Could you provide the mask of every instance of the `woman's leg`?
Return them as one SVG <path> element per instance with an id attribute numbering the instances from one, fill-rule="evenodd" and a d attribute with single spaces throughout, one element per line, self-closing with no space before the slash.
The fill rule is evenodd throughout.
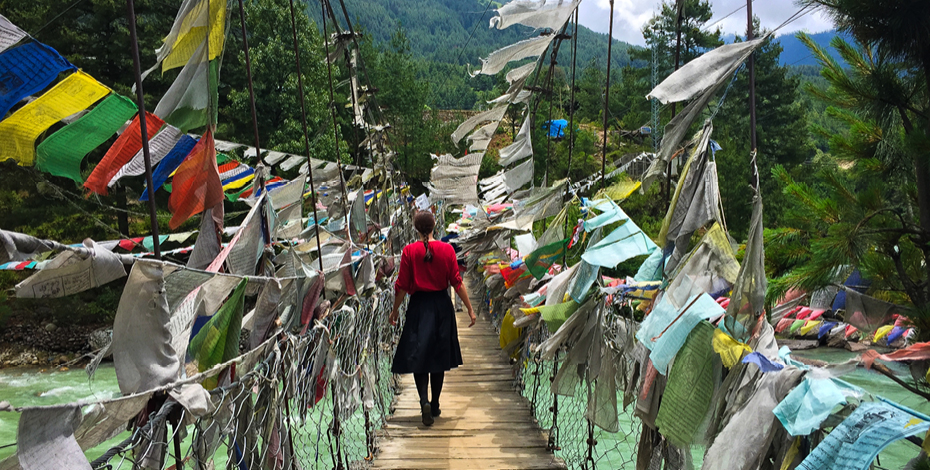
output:
<path id="1" fill-rule="evenodd" d="M 444 376 L 444 372 L 436 372 L 430 374 L 431 392 L 432 392 L 431 407 L 434 415 L 438 415 L 439 405 L 439 399 L 442 389 Z"/>
<path id="2" fill-rule="evenodd" d="M 421 405 L 429 402 L 428 395 L 427 396 L 428 391 L 429 375 L 428 373 L 415 373 L 413 374 L 420 402 Z"/>

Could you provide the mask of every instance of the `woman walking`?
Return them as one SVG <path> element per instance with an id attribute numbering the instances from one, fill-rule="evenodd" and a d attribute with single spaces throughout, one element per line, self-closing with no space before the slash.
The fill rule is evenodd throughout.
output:
<path id="1" fill-rule="evenodd" d="M 414 218 L 414 225 L 421 239 L 404 247 L 397 280 L 395 284 L 395 301 L 388 321 L 394 326 L 399 318 L 398 309 L 407 294 L 412 295 L 406 311 L 406 319 L 393 361 L 392 372 L 400 374 L 413 373 L 421 406 L 422 421 L 424 425 L 432 425 L 435 417 L 440 416 L 439 401 L 444 376 L 444 372 L 463 364 L 458 338 L 454 310 L 448 289 L 450 284 L 466 306 L 470 321 L 469 328 L 475 324 L 476 319 L 459 271 L 455 252 L 452 245 L 433 239 L 434 216 L 429 211 L 419 211 Z M 428 388 L 432 390 L 432 399 L 428 398 Z"/>

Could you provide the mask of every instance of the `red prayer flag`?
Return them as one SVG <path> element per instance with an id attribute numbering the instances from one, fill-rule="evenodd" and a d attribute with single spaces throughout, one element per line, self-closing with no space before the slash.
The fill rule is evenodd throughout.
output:
<path id="1" fill-rule="evenodd" d="M 141 130 L 138 113 L 125 131 L 119 136 L 100 162 L 94 169 L 83 186 L 96 194 L 107 195 L 107 185 L 116 173 L 132 159 L 142 149 Z M 164 123 L 160 118 L 146 111 L 146 124 L 148 139 L 152 138 Z"/>
<path id="2" fill-rule="evenodd" d="M 169 198 L 169 209 L 173 215 L 169 223 L 170 229 L 175 229 L 191 217 L 222 202 L 224 196 L 216 162 L 214 142 L 211 129 L 207 131 L 178 168 L 172 181 L 172 192 Z"/>

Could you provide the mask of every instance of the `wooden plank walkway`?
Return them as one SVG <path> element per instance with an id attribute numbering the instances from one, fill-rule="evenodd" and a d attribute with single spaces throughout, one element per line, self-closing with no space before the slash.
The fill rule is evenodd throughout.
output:
<path id="1" fill-rule="evenodd" d="M 403 375 L 400 381 L 401 394 L 396 397 L 394 414 L 381 432 L 380 450 L 374 462 L 374 469 L 565 469 L 563 462 L 546 450 L 547 439 L 532 417 L 528 402 L 512 388 L 512 368 L 500 350 L 498 336 L 487 321 L 481 319 L 469 330 L 467 314 L 458 311 L 457 320 L 464 365 L 446 373 L 440 403 L 441 414 L 429 428 L 422 424 L 418 397 L 412 375 Z"/>

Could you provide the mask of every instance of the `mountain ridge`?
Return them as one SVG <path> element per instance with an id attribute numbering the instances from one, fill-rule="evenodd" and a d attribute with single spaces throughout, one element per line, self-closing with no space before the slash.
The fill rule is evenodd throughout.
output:
<path id="1" fill-rule="evenodd" d="M 477 70 L 481 58 L 486 57 L 492 51 L 539 34 L 538 30 L 517 25 L 501 30 L 489 28 L 489 20 L 496 15 L 495 8 L 501 6 L 500 2 L 480 0 L 344 0 L 350 18 L 355 26 L 370 35 L 375 44 L 389 44 L 392 36 L 399 25 L 405 29 L 414 57 L 432 61 L 457 65 L 470 65 Z M 606 67 L 607 34 L 598 33 L 582 25 L 579 29 L 577 66 L 582 69 L 595 59 L 601 67 Z M 620 67 L 632 64 L 628 51 L 636 46 L 614 39 L 612 52 L 613 62 L 612 67 Z M 317 24 L 321 24 L 321 11 L 308 8 L 308 13 Z M 560 54 L 563 63 L 571 55 L 564 46 Z M 337 16 L 342 20 L 343 15 L 337 10 Z M 567 33 L 571 35 L 571 24 Z"/>

